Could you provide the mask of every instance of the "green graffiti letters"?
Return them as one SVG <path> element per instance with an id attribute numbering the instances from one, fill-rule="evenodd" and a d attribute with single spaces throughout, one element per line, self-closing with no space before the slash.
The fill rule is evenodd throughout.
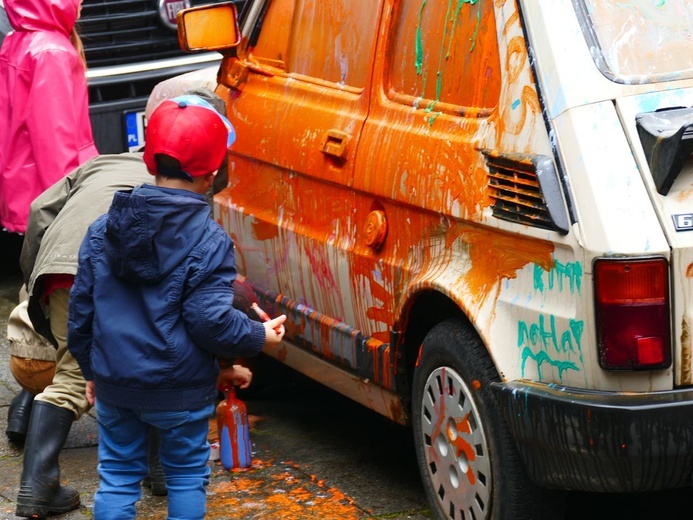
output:
<path id="1" fill-rule="evenodd" d="M 540 265 L 534 264 L 534 290 L 544 293 L 546 289 L 551 290 L 557 288 L 559 292 L 563 292 L 566 282 L 572 295 L 576 291 L 580 294 L 583 272 L 582 267 L 580 262 L 570 262 L 563 264 L 556 260 L 554 269 L 547 272 Z"/>
<path id="2" fill-rule="evenodd" d="M 584 330 L 584 324 L 583 320 L 568 319 L 567 326 L 557 328 L 556 316 L 552 314 L 546 315 L 540 314 L 536 323 L 529 324 L 524 321 L 518 321 L 517 346 L 521 353 L 522 359 L 521 374 L 524 378 L 527 361 L 531 358 L 536 363 L 538 376 L 542 380 L 542 365 L 553 366 L 558 372 L 558 377 L 562 379 L 564 373 L 569 370 L 580 371 L 579 365 L 572 360 L 578 361 L 581 366 L 583 362 L 581 343 Z M 556 260 L 553 269 L 547 271 L 535 263 L 533 271 L 533 291 L 544 294 L 551 291 L 563 292 L 567 286 L 571 294 L 580 293 L 582 284 L 583 270 L 580 262 L 572 262 L 562 263 Z"/>
<path id="3" fill-rule="evenodd" d="M 557 368 L 560 378 L 566 370 L 580 370 L 573 361 L 559 361 L 552 358 L 548 352 L 552 351 L 559 355 L 567 354 L 569 358 L 572 352 L 577 354 L 582 364 L 581 340 L 585 322 L 577 320 L 570 320 L 568 329 L 561 331 L 559 336 L 554 315 L 550 315 L 547 324 L 545 315 L 540 315 L 538 323 L 534 323 L 530 325 L 523 321 L 518 321 L 518 347 L 522 352 L 522 375 L 525 375 L 526 362 L 530 358 L 535 360 L 539 377 L 541 380 L 541 365 L 546 363 Z"/>
<path id="4" fill-rule="evenodd" d="M 538 323 L 534 323 L 530 325 L 523 321 L 518 321 L 518 348 L 527 345 L 541 348 L 543 350 L 552 350 L 558 354 L 571 352 L 576 353 L 581 353 L 581 340 L 584 327 L 584 322 L 580 320 L 569 320 L 569 328 L 561 332 L 559 341 L 554 315 L 550 315 L 548 327 L 547 328 L 545 315 L 540 315 Z"/>
<path id="5" fill-rule="evenodd" d="M 540 351 L 535 354 L 528 346 L 522 350 L 522 372 L 524 378 L 525 365 L 528 358 L 534 359 L 537 365 L 538 379 L 542 380 L 542 364 L 547 363 L 552 366 L 556 367 L 559 373 L 559 378 L 562 378 L 563 371 L 570 370 L 578 370 L 577 366 L 573 362 L 567 361 L 559 361 L 551 359 L 545 352 Z"/>

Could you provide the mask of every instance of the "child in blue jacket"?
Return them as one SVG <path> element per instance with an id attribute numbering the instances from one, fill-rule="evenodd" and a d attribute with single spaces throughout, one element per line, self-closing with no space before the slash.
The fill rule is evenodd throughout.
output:
<path id="1" fill-rule="evenodd" d="M 183 96 L 162 102 L 148 122 L 144 160 L 157 185 L 143 185 L 131 191 L 116 193 L 108 213 L 92 223 L 81 247 L 78 270 L 70 295 L 68 345 L 87 382 L 87 396 L 96 406 L 100 434 L 99 451 L 100 486 L 95 496 L 94 515 L 98 520 L 135 519 L 135 504 L 140 496 L 140 483 L 147 473 L 147 436 L 149 428 L 156 428 L 161 436 L 160 458 L 166 474 L 170 519 L 204 519 L 209 468 L 208 421 L 214 410 L 219 367 L 215 359 L 257 355 L 265 344 L 278 344 L 284 335 L 284 315 L 262 324 L 234 309 L 232 284 L 236 274 L 232 240 L 214 220 L 204 197 L 235 135 L 229 121 L 198 96 Z"/>

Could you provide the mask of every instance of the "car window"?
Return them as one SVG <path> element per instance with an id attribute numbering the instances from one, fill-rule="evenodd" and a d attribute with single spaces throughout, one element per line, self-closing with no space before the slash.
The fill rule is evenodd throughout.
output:
<path id="1" fill-rule="evenodd" d="M 365 86 L 370 66 L 372 52 L 377 32 L 378 4 L 370 0 L 274 0 L 269 7 L 258 40 L 251 53 L 252 57 L 265 64 L 277 67 L 291 73 L 317 78 L 339 84 L 360 88 Z M 292 20 L 290 28 L 285 20 Z M 328 46 L 323 42 L 332 42 Z"/>
<path id="2" fill-rule="evenodd" d="M 603 74 L 615 81 L 623 83 L 644 83 L 673 78 L 693 78 L 693 2 L 689 0 L 631 0 L 627 2 L 614 2 L 610 0 L 574 0 L 575 9 L 584 21 L 581 25 L 592 51 L 592 55 Z"/>
<path id="3" fill-rule="evenodd" d="M 423 101 L 422 109 L 430 107 L 432 102 L 445 103 L 463 107 L 493 108 L 498 101 L 500 89 L 500 63 L 494 15 L 493 2 L 480 2 L 467 0 L 454 2 L 423 2 L 419 0 L 401 0 L 392 45 L 389 84 L 392 96 L 399 96 L 403 102 Z"/>

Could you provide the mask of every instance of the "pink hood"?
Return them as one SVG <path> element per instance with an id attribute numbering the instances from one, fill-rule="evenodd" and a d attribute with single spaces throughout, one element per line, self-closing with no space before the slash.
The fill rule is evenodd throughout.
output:
<path id="1" fill-rule="evenodd" d="M 70 34 L 76 22 L 78 16 L 79 0 L 4 0 L 5 7 L 10 23 L 15 30 L 30 31 L 44 31 L 61 33 L 66 36 Z"/>
<path id="2" fill-rule="evenodd" d="M 24 233 L 30 204 L 42 192 L 84 162 L 98 154 L 94 144 L 89 116 L 85 70 L 77 53 L 68 38 L 77 20 L 80 0 L 5 0 L 4 4 L 11 24 L 15 30 L 7 35 L 0 50 L 0 225 L 13 232 Z"/>

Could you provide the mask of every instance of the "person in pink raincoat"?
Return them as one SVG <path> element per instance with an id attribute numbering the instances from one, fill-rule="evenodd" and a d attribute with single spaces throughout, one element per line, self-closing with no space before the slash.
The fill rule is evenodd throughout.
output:
<path id="1" fill-rule="evenodd" d="M 0 227 L 13 233 L 25 233 L 30 204 L 40 193 L 80 165 L 98 154 L 93 138 L 88 110 L 88 96 L 82 46 L 74 28 L 81 9 L 81 0 L 5 0 L 4 4 L 10 23 L 14 30 L 7 35 L 0 50 Z"/>

